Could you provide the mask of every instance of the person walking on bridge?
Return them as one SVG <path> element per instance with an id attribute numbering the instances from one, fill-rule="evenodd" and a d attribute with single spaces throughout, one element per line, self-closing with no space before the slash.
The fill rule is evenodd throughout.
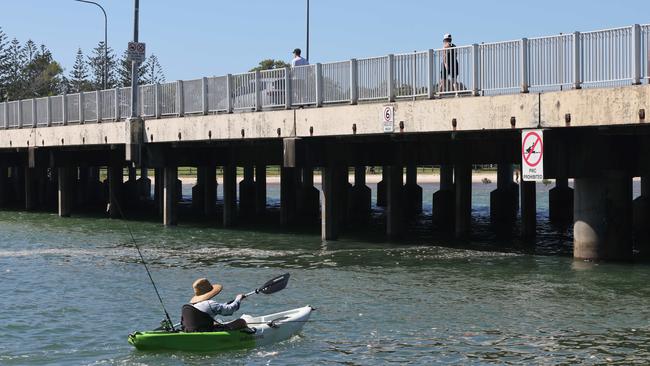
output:
<path id="1" fill-rule="evenodd" d="M 293 52 L 293 56 L 294 56 L 291 62 L 292 67 L 309 65 L 309 61 L 302 57 L 301 56 L 301 50 L 300 48 L 296 48 Z"/>
<path id="2" fill-rule="evenodd" d="M 456 45 L 452 43 L 452 35 L 448 33 L 443 36 L 442 66 L 441 67 L 441 79 L 439 85 L 439 92 L 442 92 L 452 90 L 458 90 L 457 79 L 459 71 L 458 62 L 456 52 Z"/>

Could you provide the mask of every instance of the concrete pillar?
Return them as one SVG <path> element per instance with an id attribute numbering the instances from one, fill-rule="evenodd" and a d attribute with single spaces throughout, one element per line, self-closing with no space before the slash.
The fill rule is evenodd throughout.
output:
<path id="1" fill-rule="evenodd" d="M 25 207 L 26 210 L 32 210 L 36 208 L 37 202 L 36 179 L 36 175 L 35 168 L 24 167 L 24 171 Z"/>
<path id="2" fill-rule="evenodd" d="M 433 194 L 433 207 L 432 218 L 434 223 L 439 229 L 451 231 L 453 229 L 454 219 L 455 196 L 454 191 L 454 170 L 452 165 L 440 165 L 440 183 L 439 190 Z"/>
<path id="3" fill-rule="evenodd" d="M 404 203 L 403 167 L 399 165 L 392 165 L 387 167 L 386 184 L 386 194 L 387 202 L 386 215 L 387 223 L 386 228 L 388 237 L 392 239 L 398 238 L 403 235 L 405 226 L 404 223 Z"/>
<path id="4" fill-rule="evenodd" d="M 641 176 L 641 195 L 633 200 L 633 217 L 634 239 L 635 248 L 638 252 L 638 256 L 642 259 L 650 259 L 650 176 Z"/>
<path id="5" fill-rule="evenodd" d="M 73 196 L 72 196 L 74 191 L 71 189 L 72 171 L 71 167 L 67 166 L 63 167 L 58 167 L 58 215 L 61 217 L 69 217 L 71 213 L 71 207 Z"/>
<path id="6" fill-rule="evenodd" d="M 568 178 L 555 178 L 556 186 L 549 191 L 549 217 L 550 221 L 561 224 L 564 223 L 570 223 L 573 218 L 573 214 L 574 190 L 568 186 Z"/>
<path id="7" fill-rule="evenodd" d="M 314 171 L 313 167 L 304 167 L 299 169 L 300 173 L 300 181 L 298 189 L 296 206 L 300 221 L 312 221 L 317 219 L 320 211 L 320 192 L 314 186 Z"/>
<path id="8" fill-rule="evenodd" d="M 469 236 L 471 228 L 471 206 L 472 184 L 472 168 L 470 164 L 466 163 L 461 163 L 454 166 L 454 179 L 455 183 L 454 187 L 455 191 L 455 234 L 457 238 L 466 238 Z"/>
<path id="9" fill-rule="evenodd" d="M 281 186 L 280 199 L 280 207 L 281 225 L 289 225 L 295 223 L 296 217 L 296 168 L 291 168 L 281 167 L 281 175 L 280 182 Z"/>
<path id="10" fill-rule="evenodd" d="M 155 177 L 154 194 L 154 198 L 155 204 L 158 214 L 161 218 L 163 214 L 163 197 L 164 191 L 163 187 L 164 175 L 164 168 L 155 168 L 154 171 Z"/>
<path id="11" fill-rule="evenodd" d="M 344 176 L 347 175 L 347 170 L 344 165 L 339 165 L 333 164 L 322 169 L 321 212 L 321 236 L 323 240 L 337 240 L 340 234 L 342 224 L 341 220 L 342 216 L 341 212 L 344 208 L 340 196 L 346 188 L 344 184 Z"/>
<path id="12" fill-rule="evenodd" d="M 498 164 L 497 173 L 497 189 L 490 193 L 490 214 L 492 222 L 501 225 L 510 225 L 516 221 L 519 197 L 519 188 L 517 184 L 513 182 L 513 168 L 512 164 L 506 163 Z"/>
<path id="13" fill-rule="evenodd" d="M 421 187 L 417 183 L 417 166 L 414 164 L 409 164 L 406 168 L 406 183 L 404 187 L 405 195 L 405 213 L 411 215 L 415 215 L 420 214 L 422 210 L 423 192 Z"/>
<path id="14" fill-rule="evenodd" d="M 256 187 L 254 179 L 254 166 L 251 164 L 245 164 L 243 170 L 244 175 L 242 180 L 239 184 L 239 207 L 241 216 L 248 218 L 254 216 L 255 212 L 255 201 Z"/>
<path id="15" fill-rule="evenodd" d="M 48 168 L 48 178 L 46 182 L 46 195 L 47 207 L 51 209 L 58 209 L 58 168 Z"/>
<path id="16" fill-rule="evenodd" d="M 236 224 L 237 210 L 237 198 L 236 165 L 233 164 L 223 165 L 223 196 L 223 227 L 231 227 Z"/>
<path id="17" fill-rule="evenodd" d="M 87 170 L 86 196 L 87 202 L 94 205 L 104 201 L 102 199 L 102 188 L 101 186 L 99 168 L 97 167 L 88 167 Z"/>
<path id="18" fill-rule="evenodd" d="M 599 260 L 630 260 L 632 255 L 632 236 L 632 179 L 628 174 L 622 171 L 604 171 L 599 178 L 575 178 L 574 207 L 574 258 L 578 259 Z"/>
<path id="19" fill-rule="evenodd" d="M 259 216 L 263 216 L 266 211 L 266 200 L 267 196 L 266 191 L 266 164 L 256 164 L 255 169 L 255 185 L 256 189 L 255 194 L 255 200 L 256 214 Z"/>
<path id="20" fill-rule="evenodd" d="M 173 226 L 177 224 L 177 216 L 178 192 L 177 188 L 178 174 L 178 168 L 175 166 L 166 166 L 164 169 L 164 180 L 163 185 L 164 189 L 163 198 L 163 224 L 166 226 Z"/>
<path id="21" fill-rule="evenodd" d="M 203 211 L 204 209 L 205 201 L 204 197 L 205 191 L 205 186 L 206 174 L 205 176 L 206 168 L 201 166 L 197 168 L 197 180 L 196 184 L 192 188 L 192 200 L 191 205 L 194 210 L 199 211 Z"/>
<path id="22" fill-rule="evenodd" d="M 522 237 L 526 239 L 533 239 L 536 235 L 536 193 L 536 182 L 526 182 L 522 181 L 521 186 L 521 208 L 522 230 Z"/>
<path id="23" fill-rule="evenodd" d="M 370 219 L 371 207 L 371 197 L 372 193 L 370 188 L 366 184 L 366 166 L 355 166 L 355 182 L 350 192 L 348 200 L 348 215 L 351 219 L 351 221 L 365 223 Z"/>
<path id="24" fill-rule="evenodd" d="M 14 200 L 18 202 L 23 202 L 25 197 L 24 180 L 24 172 L 25 174 L 24 168 L 20 167 L 12 167 L 12 180 L 14 196 Z"/>
<path id="25" fill-rule="evenodd" d="M 139 198 L 139 190 L 137 184 L 137 172 L 135 167 L 128 166 L 128 180 L 123 183 L 123 191 L 125 195 L 125 206 L 131 207 L 136 206 Z"/>
<path id="26" fill-rule="evenodd" d="M 108 169 L 108 191 L 109 207 L 108 209 L 110 218 L 120 218 L 121 216 L 120 209 L 123 209 L 122 205 L 123 191 L 122 193 L 123 181 L 123 168 L 120 163 L 112 162 Z"/>
<path id="27" fill-rule="evenodd" d="M 148 176 L 148 168 L 142 166 L 141 171 L 141 176 L 137 179 L 137 183 L 139 199 L 147 201 L 151 199 L 151 181 Z"/>
<path id="28" fill-rule="evenodd" d="M 9 191 L 9 187 L 8 168 L 5 166 L 0 166 L 0 206 L 2 207 L 6 206 L 9 194 L 8 189 Z"/>
<path id="29" fill-rule="evenodd" d="M 205 180 L 203 199 L 204 197 L 204 214 L 209 217 L 214 216 L 216 210 L 217 188 L 216 167 L 211 165 L 205 167 Z"/>
<path id="30" fill-rule="evenodd" d="M 376 202 L 376 206 L 381 207 L 385 207 L 387 204 L 386 190 L 387 170 L 388 166 L 382 166 L 382 179 L 381 181 L 377 183 L 377 189 L 376 196 L 377 194 Z"/>

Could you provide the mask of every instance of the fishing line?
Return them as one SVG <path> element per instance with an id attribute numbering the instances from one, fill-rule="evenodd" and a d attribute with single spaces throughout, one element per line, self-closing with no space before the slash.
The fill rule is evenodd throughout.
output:
<path id="1" fill-rule="evenodd" d="M 114 195 L 113 190 L 109 188 L 109 195 L 111 199 L 114 203 L 120 215 L 124 221 L 124 225 L 127 229 L 133 243 L 145 268 L 147 274 L 153 287 L 164 312 L 167 320 L 173 331 L 175 330 L 174 325 L 166 309 L 163 301 L 155 283 L 149 269 L 147 264 L 136 241 L 129 225 L 126 217 L 120 206 L 118 201 Z M 110 209 L 110 203 L 109 201 L 109 211 Z M 110 170 L 108 173 L 110 174 Z M 109 179 L 110 182 L 110 176 Z"/>

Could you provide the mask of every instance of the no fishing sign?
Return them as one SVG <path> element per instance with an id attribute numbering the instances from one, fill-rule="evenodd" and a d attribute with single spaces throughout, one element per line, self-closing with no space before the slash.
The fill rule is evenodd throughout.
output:
<path id="1" fill-rule="evenodd" d="M 543 157 L 544 153 L 543 132 L 542 130 L 522 130 L 522 179 L 525 181 L 540 181 L 544 179 L 543 168 Z"/>

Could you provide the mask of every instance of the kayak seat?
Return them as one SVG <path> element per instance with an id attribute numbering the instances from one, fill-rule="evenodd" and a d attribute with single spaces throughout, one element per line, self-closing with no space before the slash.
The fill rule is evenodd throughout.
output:
<path id="1" fill-rule="evenodd" d="M 193 306 L 189 304 L 185 304 L 182 308 L 181 325 L 183 331 L 188 332 L 210 332 L 215 330 L 215 323 L 212 317 L 208 314 L 201 311 L 197 309 Z"/>

